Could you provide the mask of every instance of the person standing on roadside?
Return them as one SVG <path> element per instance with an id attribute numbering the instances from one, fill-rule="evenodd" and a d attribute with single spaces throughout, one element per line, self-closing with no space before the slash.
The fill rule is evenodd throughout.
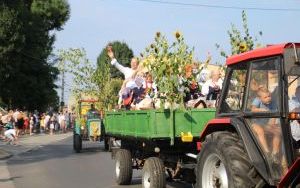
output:
<path id="1" fill-rule="evenodd" d="M 34 127 L 36 134 L 39 130 L 40 132 L 40 119 L 39 114 L 36 110 L 33 116 L 34 116 Z"/>
<path id="2" fill-rule="evenodd" d="M 47 113 L 44 120 L 45 127 L 45 131 L 48 130 L 49 130 L 49 128 L 50 118 L 51 118 L 49 114 Z"/>
<path id="3" fill-rule="evenodd" d="M 62 111 L 60 114 L 59 112 L 58 120 L 60 127 L 62 133 L 65 133 L 65 117 Z"/>
<path id="4" fill-rule="evenodd" d="M 27 115 L 25 115 L 24 118 L 24 133 L 27 134 L 28 132 L 30 121 Z"/>
<path id="5" fill-rule="evenodd" d="M 43 133 L 45 132 L 45 113 L 43 113 L 42 115 L 41 113 L 40 122 L 40 132 Z"/>
<path id="6" fill-rule="evenodd" d="M 29 124 L 30 122 L 29 126 L 30 124 L 29 129 L 29 134 L 32 135 L 33 135 L 34 121 L 34 117 L 32 114 L 30 117 L 30 120 Z"/>
<path id="7" fill-rule="evenodd" d="M 55 124 L 56 119 L 54 114 L 53 114 L 50 119 L 50 135 L 53 135 L 55 127 L 55 126 L 56 122 Z"/>
<path id="8" fill-rule="evenodd" d="M 23 112 L 20 112 L 18 113 L 16 118 L 17 118 L 15 123 L 16 135 L 16 139 L 18 139 L 20 135 L 20 133 L 23 129 L 24 125 L 24 117 Z"/>

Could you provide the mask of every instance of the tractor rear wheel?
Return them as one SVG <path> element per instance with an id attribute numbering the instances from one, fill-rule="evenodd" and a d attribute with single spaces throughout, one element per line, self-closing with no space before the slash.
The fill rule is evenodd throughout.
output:
<path id="1" fill-rule="evenodd" d="M 144 165 L 143 167 L 142 178 L 142 182 L 143 188 L 164 188 L 166 185 L 165 172 L 164 165 L 161 159 L 157 157 L 151 157 L 146 160 Z"/>
<path id="2" fill-rule="evenodd" d="M 253 166 L 244 148 L 242 141 L 236 133 L 233 133 L 224 131 L 222 132 L 216 132 L 208 135 L 203 143 L 201 150 L 199 154 L 196 172 L 197 178 L 197 188 L 209 188 L 214 187 L 227 188 L 250 187 L 256 187 L 254 188 L 262 187 L 266 184 Z"/>
<path id="3" fill-rule="evenodd" d="M 132 171 L 132 162 L 131 153 L 129 150 L 123 149 L 119 149 L 116 154 L 115 159 L 116 159 L 115 163 L 116 171 L 116 182 L 120 185 L 129 185 L 131 182 L 133 169 Z"/>
<path id="4" fill-rule="evenodd" d="M 74 138 L 73 142 L 73 146 L 74 150 L 78 153 L 82 150 L 82 140 L 80 135 L 78 134 L 74 134 L 73 140 Z"/>

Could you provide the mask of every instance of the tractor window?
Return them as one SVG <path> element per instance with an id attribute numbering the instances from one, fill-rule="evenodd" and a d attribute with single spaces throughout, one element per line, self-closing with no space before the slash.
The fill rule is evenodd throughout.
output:
<path id="1" fill-rule="evenodd" d="M 249 86 L 247 96 L 246 111 L 250 112 L 251 116 L 247 116 L 247 121 L 250 128 L 260 147 L 266 158 L 271 174 L 274 179 L 279 180 L 286 171 L 287 169 L 287 165 L 282 137 L 281 127 L 282 123 L 277 112 L 279 111 L 279 83 L 279 74 L 280 66 L 278 59 L 271 58 L 269 59 L 252 62 L 250 70 Z"/>
<path id="2" fill-rule="evenodd" d="M 262 61 L 257 62 L 253 62 L 251 71 L 250 82 L 250 86 L 248 94 L 247 104 L 246 111 L 249 111 L 257 113 L 264 112 L 277 112 L 279 108 L 277 102 L 279 100 L 278 96 L 279 96 L 278 90 L 279 66 L 278 60 L 274 59 Z"/>
<path id="3" fill-rule="evenodd" d="M 225 91 L 225 93 L 224 102 L 221 103 L 221 112 L 224 113 L 233 113 L 241 110 L 242 109 L 242 105 L 244 94 L 246 80 L 247 68 L 246 69 L 247 65 L 246 63 L 243 64 L 238 66 L 232 67 L 231 71 L 228 77 L 229 83 L 227 87 L 226 86 L 227 91 Z"/>

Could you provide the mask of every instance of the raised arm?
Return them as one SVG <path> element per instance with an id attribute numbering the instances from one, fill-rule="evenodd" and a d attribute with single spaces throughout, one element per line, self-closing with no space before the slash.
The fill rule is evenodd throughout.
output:
<path id="1" fill-rule="evenodd" d="M 114 53 L 111 46 L 108 46 L 107 49 L 107 53 L 111 60 L 111 65 L 115 66 L 125 77 L 125 80 L 128 76 L 128 72 L 131 72 L 130 68 L 126 67 L 125 67 L 119 63 L 116 59 L 114 55 Z"/>

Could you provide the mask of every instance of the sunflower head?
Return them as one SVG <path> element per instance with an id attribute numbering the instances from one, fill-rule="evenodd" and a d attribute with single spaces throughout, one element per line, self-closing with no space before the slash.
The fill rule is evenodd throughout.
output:
<path id="1" fill-rule="evenodd" d="M 246 44 L 245 43 L 241 43 L 239 47 L 239 49 L 242 53 L 247 51 L 248 49 Z"/>
<path id="2" fill-rule="evenodd" d="M 158 39 L 161 35 L 161 33 L 160 32 L 156 32 L 156 36 Z"/>
<path id="3" fill-rule="evenodd" d="M 175 32 L 175 36 L 178 40 L 181 36 L 181 33 L 178 31 Z"/>

